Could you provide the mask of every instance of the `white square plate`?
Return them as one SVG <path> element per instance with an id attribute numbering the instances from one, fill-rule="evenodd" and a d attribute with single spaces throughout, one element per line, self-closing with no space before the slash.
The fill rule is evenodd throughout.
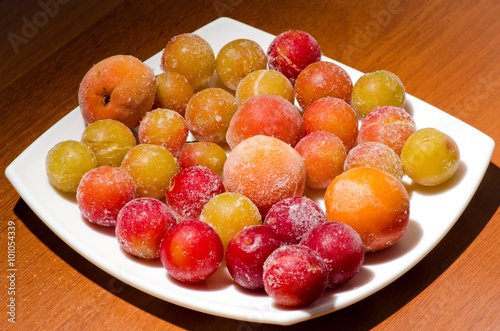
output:
<path id="1" fill-rule="evenodd" d="M 408 95 L 406 107 L 415 120 L 418 128 L 434 127 L 453 137 L 459 146 L 461 154 L 461 163 L 458 171 L 450 181 L 438 187 L 427 188 L 414 185 L 405 177 L 405 183 L 411 197 L 410 223 L 407 232 L 400 241 L 393 246 L 380 252 L 367 255 L 366 261 L 360 272 L 345 286 L 336 290 L 327 290 L 319 300 L 310 306 L 302 309 L 284 309 L 274 304 L 272 299 L 262 292 L 253 293 L 242 289 L 234 283 L 225 268 L 221 268 L 204 283 L 194 285 L 182 284 L 171 279 L 158 261 L 140 261 L 128 255 L 121 249 L 111 231 L 102 229 L 83 220 L 73 195 L 61 194 L 49 184 L 45 171 L 45 155 L 58 142 L 70 139 L 79 140 L 85 127 L 78 107 L 72 111 L 41 136 L 7 167 L 6 175 L 22 198 L 46 225 L 69 245 L 87 259 L 115 277 L 147 293 L 175 304 L 206 313 L 234 319 L 262 323 L 288 325 L 317 317 L 345 307 L 365 298 L 384 287 L 402 275 L 428 254 L 453 226 L 471 199 L 483 177 L 492 156 L 494 143 L 492 139 L 470 126 L 424 102 Z M 257 41 L 265 51 L 275 36 L 228 18 L 220 18 L 194 32 L 209 41 L 216 54 L 228 42 L 241 37 Z M 145 62 L 157 73 L 161 72 L 159 65 L 161 56 L 160 52 Z M 354 82 L 363 74 L 339 63 L 348 72 Z M 310 196 L 324 208 L 323 197 L 316 193 Z M 327 61 L 336 62 L 325 57 Z"/>

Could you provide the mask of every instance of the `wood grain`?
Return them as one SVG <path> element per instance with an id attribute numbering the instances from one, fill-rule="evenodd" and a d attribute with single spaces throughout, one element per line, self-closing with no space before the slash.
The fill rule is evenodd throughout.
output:
<path id="1" fill-rule="evenodd" d="M 248 0 L 182 1 L 105 1 L 8 0 L 0 2 L 0 114 L 2 171 L 40 135 L 78 105 L 76 95 L 81 78 L 91 65 L 110 55 L 131 54 L 145 60 L 162 49 L 172 36 L 193 31 L 221 16 L 227 16 L 274 34 L 293 28 L 308 31 L 319 41 L 325 55 L 364 72 L 383 68 L 397 73 L 405 85 L 407 92 L 462 120 L 493 138 L 496 142 L 500 142 L 500 65 L 497 57 L 500 52 L 500 4 L 497 0 L 431 1 L 322 1 L 318 0 L 270 2 Z M 177 330 L 279 330 L 283 327 L 237 321 L 203 314 L 165 302 L 122 283 L 83 258 L 53 233 L 29 208 L 3 175 L 0 190 L 2 262 L 7 254 L 8 221 L 14 221 L 16 228 L 17 275 L 16 284 L 16 325 L 7 322 L 5 304 L 0 324 L 3 329 L 116 329 L 131 330 L 154 329 Z M 500 152 L 497 146 L 484 179 L 471 202 L 450 232 L 430 254 L 403 276 L 379 292 L 343 310 L 289 328 L 406 330 L 492 330 L 500 328 L 500 298 L 498 244 L 500 233 Z M 37 31 L 26 37 L 22 33 L 26 22 L 38 22 Z M 7 290 L 1 290 L 0 297 L 3 304 L 9 301 Z M 13 45 L 13 33 L 26 41 Z M 51 12 L 44 8 L 56 2 L 59 6 Z M 2 279 L 8 275 L 5 262 L 1 271 Z"/>

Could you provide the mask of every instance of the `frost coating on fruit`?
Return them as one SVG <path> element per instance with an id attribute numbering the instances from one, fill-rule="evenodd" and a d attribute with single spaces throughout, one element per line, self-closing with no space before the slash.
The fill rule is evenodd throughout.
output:
<path id="1" fill-rule="evenodd" d="M 171 210 L 166 204 L 159 200 L 145 197 L 147 198 L 137 198 L 127 203 L 120 211 L 117 217 L 115 232 L 117 240 L 121 247 L 127 252 L 137 257 L 145 259 L 154 259 L 159 257 L 160 248 L 160 244 L 166 232 L 176 224 L 176 220 Z"/>
<path id="2" fill-rule="evenodd" d="M 291 147 L 279 139 L 267 136 L 258 135 L 245 140 L 235 147 L 226 160 L 224 167 L 224 181 L 229 191 L 241 193 L 251 199 L 259 209 L 264 217 L 273 204 L 285 198 L 302 195 L 305 187 L 306 173 L 305 164 L 301 156 Z"/>
<path id="3" fill-rule="evenodd" d="M 270 94 L 280 96 L 287 100 L 293 104 L 295 99 L 295 95 L 294 88 L 290 81 L 284 75 L 277 71 L 273 70 L 262 69 L 253 72 L 245 76 L 238 85 L 236 91 L 236 99 L 239 104 L 254 96 L 265 94 Z"/>
<path id="4" fill-rule="evenodd" d="M 215 56 L 212 48 L 206 40 L 195 34 L 189 33 L 185 33 L 173 37 L 168 43 L 162 53 L 161 66 L 164 72 L 172 71 L 184 76 L 189 82 L 194 90 L 200 88 L 207 83 L 215 71 Z"/>
<path id="5" fill-rule="evenodd" d="M 76 196 L 77 200 L 77 204 L 82 214 L 92 223 L 104 226 L 114 226 L 119 212 L 128 202 L 135 198 L 136 186 L 132 177 L 123 169 L 119 167 L 107 166 L 101 166 L 88 171 L 83 177 L 77 190 Z"/>
<path id="6" fill-rule="evenodd" d="M 263 275 L 265 291 L 279 304 L 284 306 L 295 307 L 307 305 L 313 302 L 319 298 L 325 290 L 327 283 L 327 268 L 321 256 L 315 250 L 303 245 L 286 245 L 280 247 L 273 252 L 266 260 L 263 267 L 264 273 Z"/>
<path id="7" fill-rule="evenodd" d="M 258 95 L 248 99 L 239 106 L 237 111 L 231 120 L 227 131 L 226 138 L 228 144 L 232 149 L 241 142 L 246 139 L 256 135 L 265 135 L 280 139 L 293 147 L 305 135 L 304 124 L 300 114 L 293 104 L 279 96 L 266 94 L 267 95 Z"/>
<path id="8" fill-rule="evenodd" d="M 277 233 L 282 236 L 287 244 L 298 244 L 305 233 L 314 226 L 318 224 L 326 221 L 326 217 L 324 213 L 314 201 L 309 198 L 303 196 L 301 197 L 292 197 L 281 200 L 272 206 L 265 218 L 264 224 L 270 227 Z"/>
<path id="9" fill-rule="evenodd" d="M 151 110 L 154 101 L 156 90 L 155 74 L 151 68 L 133 56 L 116 55 L 105 59 L 94 65 L 86 74 L 81 82 L 78 93 L 78 98 L 81 112 L 85 122 L 89 124 L 102 119 L 115 119 L 125 124 L 131 129 L 135 128 L 147 111 Z"/>
<path id="10" fill-rule="evenodd" d="M 373 109 L 364 119 L 361 124 L 358 135 L 358 143 L 362 143 L 370 141 L 380 142 L 392 148 L 396 153 L 399 156 L 406 141 L 416 130 L 416 125 L 414 121 L 408 113 L 404 109 L 391 106 L 386 106 Z"/>
<path id="11" fill-rule="evenodd" d="M 189 219 L 198 219 L 204 206 L 212 197 L 225 192 L 225 188 L 221 179 L 215 172 L 204 166 L 193 166 L 185 169 L 176 174 L 171 180 L 166 192 L 166 200 L 168 204 L 172 209 L 176 217 L 179 222 Z"/>
<path id="12" fill-rule="evenodd" d="M 351 227 L 344 223 L 332 221 L 318 224 L 305 233 L 300 243 L 313 249 L 322 257 L 326 265 L 328 272 L 328 288 L 336 288 L 343 285 L 356 275 L 363 265 L 365 255 L 363 243 L 357 232 Z"/>
<path id="13" fill-rule="evenodd" d="M 344 164 L 344 171 L 357 167 L 370 167 L 379 169 L 388 172 L 401 182 L 404 173 L 403 170 L 403 166 L 400 157 L 387 145 L 377 142 L 364 142 L 353 148 L 348 154 Z"/>

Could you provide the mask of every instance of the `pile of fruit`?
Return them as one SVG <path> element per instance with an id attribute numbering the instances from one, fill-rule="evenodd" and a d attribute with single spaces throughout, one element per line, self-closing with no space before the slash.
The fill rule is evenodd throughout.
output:
<path id="1" fill-rule="evenodd" d="M 282 33 L 273 40 L 266 53 L 254 40 L 240 39 L 229 42 L 215 55 L 210 45 L 198 35 L 188 33 L 172 37 L 163 51 L 161 62 L 162 73 L 155 76 L 151 68 L 133 56 L 115 55 L 95 64 L 82 79 L 78 95 L 81 113 L 86 126 L 80 141 L 69 140 L 58 143 L 46 155 L 46 170 L 50 183 L 58 190 L 75 193 L 79 210 L 88 221 L 103 226 L 114 226 L 117 240 L 126 253 L 144 259 L 160 259 L 170 276 L 182 282 L 198 282 L 207 279 L 221 266 L 224 258 L 229 273 L 238 285 L 251 290 L 264 289 L 279 305 L 299 307 L 315 302 L 327 288 L 338 288 L 355 276 L 363 264 L 366 252 L 375 252 L 393 245 L 406 232 L 410 210 L 410 197 L 401 181 L 404 175 L 423 185 L 439 185 L 454 175 L 459 163 L 459 150 L 452 138 L 433 128 L 418 129 L 405 108 L 405 89 L 396 74 L 383 70 L 365 74 L 354 83 L 346 71 L 335 63 L 322 60 L 320 47 L 315 39 L 306 32 L 294 30 Z M 304 194 L 306 187 L 324 195 L 325 211 Z M 215 75 L 219 87 L 208 87 L 207 83 Z M 187 141 L 190 134 L 196 141 Z"/>

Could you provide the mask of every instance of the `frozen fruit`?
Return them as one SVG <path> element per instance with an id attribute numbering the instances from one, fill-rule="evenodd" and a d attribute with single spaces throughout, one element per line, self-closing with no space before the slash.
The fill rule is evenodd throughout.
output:
<path id="1" fill-rule="evenodd" d="M 292 197 L 281 200 L 273 205 L 265 217 L 264 224 L 270 227 L 277 233 L 282 236 L 287 244 L 298 244 L 305 233 L 314 226 L 327 220 L 325 214 L 315 202 L 309 198 L 304 196 L 300 196 L 298 197 Z"/>
<path id="2" fill-rule="evenodd" d="M 377 142 L 366 142 L 358 145 L 349 151 L 344 163 L 344 171 L 357 167 L 370 167 L 379 169 L 387 172 L 394 176 L 397 179 L 401 181 L 404 173 L 402 163 L 400 157 L 387 145 Z"/>
<path id="3" fill-rule="evenodd" d="M 151 68 L 133 56 L 115 55 L 101 61 L 92 67 L 86 74 L 81 82 L 78 93 L 78 98 L 81 112 L 85 122 L 89 124 L 102 119 L 114 119 L 124 123 L 131 129 L 135 128 L 139 123 L 141 119 L 151 108 L 154 101 L 156 90 L 155 74 Z"/>
<path id="4" fill-rule="evenodd" d="M 342 67 L 332 62 L 321 61 L 310 64 L 298 76 L 295 86 L 296 98 L 298 103 L 304 112 L 314 101 L 325 97 L 332 97 L 341 99 L 349 104 L 351 100 L 351 95 L 353 86 L 352 81 L 348 73 Z"/>
<path id="5" fill-rule="evenodd" d="M 185 146 L 189 132 L 187 124 L 184 118 L 178 113 L 172 110 L 159 108 L 148 112 L 141 121 L 138 130 L 138 136 L 140 144 L 153 144 L 162 146 L 170 152 L 174 157 L 178 157 L 181 151 Z"/>
<path id="6" fill-rule="evenodd" d="M 253 72 L 244 77 L 237 86 L 236 93 L 236 99 L 239 104 L 254 96 L 264 94 L 270 94 L 280 96 L 287 100 L 293 104 L 295 99 L 295 94 L 293 86 L 289 80 L 284 75 L 277 71 L 273 70 L 262 69 Z"/>
<path id="7" fill-rule="evenodd" d="M 312 249 L 303 245 L 286 245 L 278 248 L 267 258 L 264 264 L 263 272 L 264 288 L 268 295 L 277 303 L 284 306 L 293 307 L 305 306 L 314 302 L 322 295 L 326 287 L 328 277 L 326 265 L 320 255 Z"/>
<path id="8" fill-rule="evenodd" d="M 212 197 L 225 192 L 225 187 L 220 177 L 214 172 L 208 168 L 203 166 L 193 166 L 185 169 L 176 174 L 171 180 L 166 192 L 166 201 L 173 211 L 176 217 L 179 222 L 188 219 L 198 219 L 204 206 Z"/>
<path id="9" fill-rule="evenodd" d="M 246 139 L 256 135 L 264 135 L 277 138 L 292 146 L 294 146 L 305 134 L 303 121 L 300 114 L 293 104 L 279 96 L 266 94 L 267 95 L 257 95 L 247 100 L 240 105 L 236 113 L 231 120 L 227 132 L 226 139 L 228 144 L 232 149 L 241 142 Z"/>
<path id="10" fill-rule="evenodd" d="M 207 88 L 196 93 L 189 102 L 187 107 L 185 117 L 189 130 L 196 139 L 202 141 L 208 141 L 220 144 L 226 144 L 226 134 L 230 122 L 238 107 L 235 98 L 228 92 L 220 88 Z"/>
<path id="11" fill-rule="evenodd" d="M 150 197 L 160 199 L 163 197 L 172 177 L 179 171 L 178 166 L 175 159 L 169 151 L 159 145 L 147 144 L 140 144 L 129 151 L 125 156 L 122 162 L 121 167 L 127 171 L 133 178 L 137 186 L 137 197 Z"/>
<path id="12" fill-rule="evenodd" d="M 453 176 L 459 166 L 460 158 L 460 152 L 457 144 L 450 136 L 434 128 L 424 128 L 417 131 L 409 137 L 404 146 L 401 155 L 402 162 L 404 171 L 411 179 L 420 184 L 428 186 L 433 186 L 438 185 L 446 181 Z"/>
<path id="13" fill-rule="evenodd" d="M 364 119 L 361 124 L 358 135 L 358 143 L 362 143 L 370 141 L 380 142 L 392 148 L 396 153 L 399 156 L 404 145 L 409 136 L 413 134 L 416 130 L 416 125 L 414 121 L 408 113 L 404 109 L 391 106 L 386 106 L 373 109 Z"/>
<path id="14" fill-rule="evenodd" d="M 259 44 L 252 40 L 246 39 L 236 39 L 224 45 L 217 55 L 216 60 L 216 72 L 219 79 L 225 86 L 234 91 L 237 87 L 239 83 L 245 76 L 254 71 L 267 68 L 267 58 L 265 53 Z"/>
<path id="15" fill-rule="evenodd" d="M 185 33 L 173 37 L 167 44 L 162 54 L 161 65 L 163 71 L 167 72 L 172 71 L 184 76 L 189 82 L 195 91 L 205 85 L 215 72 L 215 56 L 212 48 L 206 40 L 195 34 L 189 33 Z"/>
<path id="16" fill-rule="evenodd" d="M 240 193 L 251 199 L 264 217 L 273 204 L 285 198 L 302 195 L 305 187 L 306 171 L 304 162 L 300 154 L 287 144 L 279 139 L 267 136 L 257 135 L 243 141 L 235 147 L 229 155 L 224 166 L 224 182 L 227 187 L 228 191 Z"/>
<path id="17" fill-rule="evenodd" d="M 374 109 L 384 106 L 393 106 L 403 108 L 405 103 L 405 89 L 400 79 L 393 73 L 386 70 L 380 70 L 378 71 L 364 74 L 357 80 L 353 87 L 352 96 L 352 104 L 358 115 L 363 118 Z"/>
<path id="18" fill-rule="evenodd" d="M 280 72 L 283 74 L 294 84 L 301 71 L 310 64 L 321 60 L 322 53 L 319 45 L 315 38 L 305 31 L 297 30 L 290 30 L 280 34 L 273 39 L 267 51 L 269 68 Z"/>
<path id="19" fill-rule="evenodd" d="M 281 236 L 269 227 L 264 225 L 256 225 L 247 227 L 240 231 L 230 240 L 226 250 L 226 264 L 228 271 L 233 279 L 242 287 L 253 290 L 264 288 L 263 277 L 263 265 L 268 256 L 276 249 L 284 245 L 285 243 Z"/>
<path id="20" fill-rule="evenodd" d="M 83 177 L 78 187 L 76 196 L 79 209 L 85 218 L 92 223 L 104 226 L 114 226 L 119 212 L 127 203 L 135 198 L 136 186 L 132 177 L 123 169 L 119 167 L 107 166 L 101 166 L 88 171 Z"/>
<path id="21" fill-rule="evenodd" d="M 178 163 L 180 170 L 190 167 L 199 165 L 207 167 L 222 177 L 224 164 L 227 158 L 227 155 L 224 149 L 219 145 L 212 142 L 199 141 L 187 144 L 181 152 L 178 158 Z"/>
<path id="22" fill-rule="evenodd" d="M 187 105 L 194 93 L 193 89 L 186 77 L 176 72 L 165 72 L 157 75 L 156 80 L 157 87 L 155 101 L 152 109 L 161 108 L 170 109 L 176 111 L 182 116 L 184 116 Z"/>
<path id="23" fill-rule="evenodd" d="M 166 233 L 162 241 L 160 249 L 160 258 L 163 265 L 169 274 L 174 278 L 183 282 L 199 282 L 204 280 L 211 276 L 217 270 L 221 264 L 224 256 L 223 246 L 220 238 L 215 230 L 209 225 L 203 222 L 196 220 L 186 220 L 176 225 Z"/>
<path id="24" fill-rule="evenodd" d="M 409 222 L 410 206 L 409 196 L 403 184 L 394 177 L 386 172 L 378 169 L 366 167 L 359 167 L 347 171 L 335 178 L 327 188 L 324 199 L 327 219 L 331 221 L 336 221 L 345 223 L 352 227 L 360 236 L 366 251 L 376 251 L 391 246 L 399 240 L 406 231 Z"/>
<path id="25" fill-rule="evenodd" d="M 145 259 L 154 259 L 159 257 L 160 248 L 160 244 L 166 232 L 176 224 L 176 220 L 170 208 L 164 203 L 158 199 L 144 197 L 135 199 L 127 203 L 118 213 L 115 230 L 117 240 L 121 247 L 127 252 L 137 257 Z"/>
<path id="26" fill-rule="evenodd" d="M 218 233 L 225 247 L 234 235 L 246 227 L 256 225 L 262 225 L 262 218 L 257 207 L 250 199 L 241 194 L 232 192 L 224 192 L 213 197 L 205 204 L 198 219 L 211 225 Z"/>
<path id="27" fill-rule="evenodd" d="M 136 146 L 136 140 L 134 135 L 130 129 L 124 124 L 118 121 L 110 119 L 103 119 L 90 124 L 86 127 L 82 135 L 81 141 L 90 147 L 96 157 L 98 166 L 108 165 L 113 166 L 120 166 L 123 158 L 130 149 Z"/>
<path id="28" fill-rule="evenodd" d="M 346 151 L 348 151 L 355 145 L 358 133 L 358 120 L 355 111 L 344 101 L 340 99 L 331 97 L 324 97 L 313 102 L 305 111 L 303 115 L 304 127 L 305 127 L 306 135 L 316 131 L 326 131 L 334 134 L 343 141 Z"/>
<path id="29" fill-rule="evenodd" d="M 328 288 L 336 288 L 341 286 L 347 282 L 357 274 L 361 268 L 363 264 L 365 256 L 364 247 L 361 239 L 357 232 L 351 227 L 344 223 L 331 221 L 319 224 L 315 226 L 305 233 L 300 243 L 313 249 L 322 257 L 326 265 L 328 272 Z"/>
<path id="30" fill-rule="evenodd" d="M 78 186 L 84 174 L 97 166 L 97 160 L 91 149 L 83 143 L 73 140 L 69 140 L 58 143 L 51 148 L 47 154 L 45 162 L 47 176 L 50 183 L 58 189 L 64 192 L 76 192 Z"/>
<path id="31" fill-rule="evenodd" d="M 307 135 L 298 142 L 295 148 L 299 154 L 303 157 L 306 168 L 306 186 L 313 189 L 326 189 L 330 182 L 337 176 L 343 172 L 343 166 L 347 155 L 345 147 L 343 143 L 337 136 L 332 133 L 324 131 L 316 131 Z"/>

